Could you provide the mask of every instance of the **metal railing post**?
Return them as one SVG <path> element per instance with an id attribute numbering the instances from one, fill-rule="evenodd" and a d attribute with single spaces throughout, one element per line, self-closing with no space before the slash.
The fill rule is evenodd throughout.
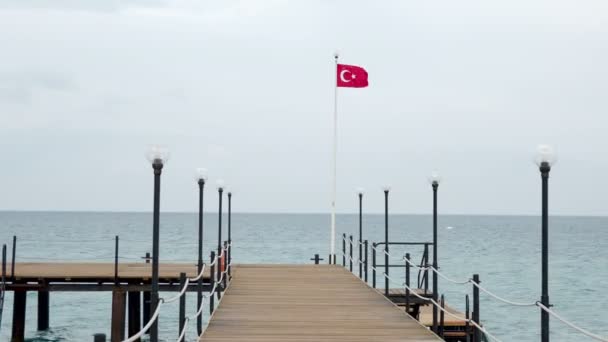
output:
<path id="1" fill-rule="evenodd" d="M 342 245 L 343 263 L 344 268 L 346 265 L 346 235 L 347 234 L 343 233 L 342 240 Z"/>
<path id="2" fill-rule="evenodd" d="M 186 309 L 186 293 L 185 293 L 180 297 L 179 304 L 179 318 L 178 337 L 180 337 L 186 321 L 186 317 L 185 313 Z M 182 272 L 181 274 L 180 272 L 180 292 L 186 284 L 186 273 Z M 185 340 L 185 336 L 184 334 L 184 338 L 180 338 L 177 342 L 184 342 Z"/>
<path id="3" fill-rule="evenodd" d="M 377 247 L 376 243 L 372 243 L 372 278 L 373 288 L 376 288 L 376 245 Z"/>
<path id="4" fill-rule="evenodd" d="M 368 281 L 368 240 L 365 240 L 364 243 L 365 252 L 364 267 L 365 265 L 364 272 L 364 279 L 366 284 Z"/>
<path id="5" fill-rule="evenodd" d="M 405 259 L 405 277 L 406 287 L 405 289 L 406 313 L 410 314 L 410 293 L 409 289 L 410 285 L 410 254 L 406 252 Z"/>
<path id="6" fill-rule="evenodd" d="M 440 312 L 439 335 L 442 339 L 444 338 L 445 322 L 444 311 L 442 310 Z M 445 308 L 445 303 L 444 296 L 443 294 L 441 295 L 440 304 L 442 309 L 446 309 Z"/>
<path id="7" fill-rule="evenodd" d="M 472 320 L 479 325 L 480 323 L 480 316 L 479 289 L 473 284 L 473 305 Z M 475 326 L 474 333 L 474 342 L 481 342 L 481 331 Z M 473 280 L 476 284 L 480 283 L 478 274 L 473 274 Z"/>
<path id="8" fill-rule="evenodd" d="M 216 275 L 215 269 L 216 265 L 214 264 L 215 258 L 215 252 L 211 250 L 210 257 L 210 265 L 212 265 L 210 269 L 210 275 L 209 280 L 211 288 L 212 289 L 213 289 L 216 281 L 215 279 Z M 209 298 L 210 310 L 210 314 L 213 314 L 214 308 L 214 296 L 210 291 Z"/>
<path id="9" fill-rule="evenodd" d="M 470 342 L 470 322 L 469 324 L 470 316 L 469 296 L 467 293 L 465 296 L 465 316 L 466 320 L 465 327 L 466 338 L 466 342 Z"/>
<path id="10" fill-rule="evenodd" d="M 13 237 L 12 249 L 12 253 L 11 272 L 11 279 L 14 283 L 15 271 L 16 253 L 16 248 L 17 238 L 15 234 Z"/>
<path id="11" fill-rule="evenodd" d="M 349 269 L 352 273 L 353 269 L 353 237 L 354 236 L 350 235 L 349 240 L 350 245 L 349 248 L 349 253 L 350 259 L 349 257 L 350 262 L 349 267 L 350 265 Z"/>
<path id="12" fill-rule="evenodd" d="M 114 270 L 114 282 L 117 287 L 119 283 L 118 278 L 118 272 L 119 244 L 119 237 L 117 234 L 115 237 L 115 251 Z"/>
<path id="13" fill-rule="evenodd" d="M 225 252 L 223 260 L 224 260 L 222 273 L 224 274 L 222 288 L 225 290 L 227 288 L 228 268 L 228 263 L 227 259 L 228 251 L 228 242 L 224 240 L 224 244 Z"/>

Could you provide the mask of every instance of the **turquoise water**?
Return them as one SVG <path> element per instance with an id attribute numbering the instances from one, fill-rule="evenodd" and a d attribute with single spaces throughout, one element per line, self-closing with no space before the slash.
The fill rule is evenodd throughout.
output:
<path id="1" fill-rule="evenodd" d="M 440 216 L 438 253 L 441 270 L 451 278 L 466 279 L 478 272 L 484 286 L 502 296 L 516 301 L 533 301 L 540 298 L 540 220 L 535 217 L 497 216 Z M 112 262 L 114 255 L 114 235 L 120 235 L 120 255 L 122 262 L 138 260 L 151 249 L 151 213 L 94 213 L 0 212 L 0 242 L 10 246 L 13 234 L 18 236 L 17 261 L 87 260 Z M 550 296 L 554 309 L 581 326 L 599 334 L 608 335 L 608 318 L 603 311 L 608 305 L 608 218 L 576 217 L 553 217 L 550 226 Z M 327 256 L 329 216 L 322 214 L 233 214 L 234 263 L 310 263 L 314 253 Z M 51 293 L 51 331 L 42 333 L 36 332 L 36 293 L 29 293 L 28 298 L 26 336 L 29 341 L 92 341 L 92 334 L 101 332 L 109 334 L 111 306 L 111 293 Z M 505 305 L 481 294 L 481 317 L 488 330 L 504 341 L 539 341 L 540 314 L 537 308 L 521 308 Z M 196 262 L 197 214 L 161 214 L 161 261 Z M 395 241 L 432 241 L 431 216 L 414 215 L 390 215 L 390 240 Z M 177 336 L 177 303 L 164 307 L 160 319 L 161 338 L 173 342 Z M 464 295 L 471 292 L 470 286 L 453 285 L 440 280 L 439 287 L 451 305 L 462 310 L 464 306 Z M 383 215 L 364 215 L 364 238 L 374 242 L 384 240 Z M 581 341 L 590 340 L 552 318 L 551 325 L 552 341 Z M 217 243 L 217 215 L 208 214 L 205 219 L 205 256 Z M 8 293 L 0 333 L 1 341 L 9 341 L 12 315 L 12 295 Z M 357 215 L 337 215 L 338 233 L 357 234 Z M 405 250 L 394 247 L 390 252 L 395 256 L 393 262 L 399 262 Z M 188 295 L 188 315 L 194 314 L 195 296 Z M 188 334 L 189 341 L 195 341 L 195 324 L 190 323 Z M 422 250 L 408 249 L 418 260 Z M 402 272 L 395 270 L 395 276 Z"/>

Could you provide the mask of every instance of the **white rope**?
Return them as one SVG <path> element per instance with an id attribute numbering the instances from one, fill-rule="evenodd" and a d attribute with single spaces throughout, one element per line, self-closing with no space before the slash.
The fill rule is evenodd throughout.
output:
<path id="1" fill-rule="evenodd" d="M 608 338 L 606 338 L 590 332 L 584 329 L 579 327 L 565 319 L 541 303 L 539 302 L 538 302 L 534 304 L 536 305 L 546 312 L 553 316 L 559 320 L 563 323 L 585 335 L 594 339 L 600 341 L 608 342 Z"/>
<path id="2" fill-rule="evenodd" d="M 190 281 L 195 282 L 202 278 L 203 276 L 203 274 L 205 270 L 206 264 L 203 264 L 201 270 L 201 272 L 194 278 L 190 278 Z"/>
<path id="3" fill-rule="evenodd" d="M 495 299 L 508 304 L 515 306 L 535 306 L 537 302 L 530 302 L 528 303 L 511 301 L 503 298 L 495 294 L 484 288 L 473 280 L 470 280 L 470 283 Z"/>
<path id="4" fill-rule="evenodd" d="M 452 283 L 462 285 L 467 284 L 472 281 L 469 279 L 465 281 L 458 281 L 450 278 L 440 272 L 436 269 L 434 267 L 430 266 L 429 269 L 430 269 L 444 279 Z"/>
<path id="5" fill-rule="evenodd" d="M 147 324 L 136 334 L 121 342 L 133 342 L 142 337 L 150 328 L 154 323 L 158 317 L 160 312 L 160 309 L 162 305 L 163 301 L 162 299 L 159 299 L 156 309 L 152 316 L 150 318 Z"/>
<path id="6" fill-rule="evenodd" d="M 159 315 L 162 304 L 174 302 L 183 296 L 187 291 L 190 281 L 198 281 L 203 276 L 206 265 L 204 263 L 201 272 L 194 278 L 186 278 L 184 285 L 176 296 L 167 299 L 159 298 L 155 312 L 150 318 L 147 324 L 136 334 L 121 342 L 133 342 L 143 336 L 155 322 Z M 198 317 L 202 313 L 203 309 L 204 298 L 208 298 L 215 294 L 218 284 L 222 282 L 224 276 L 232 266 L 232 262 L 226 265 L 225 270 L 221 272 L 220 280 L 215 282 L 211 292 L 207 295 L 203 295 L 203 299 L 199 308 L 194 318 Z M 216 258 L 214 260 L 209 266 L 213 266 L 216 264 L 218 259 L 222 258 L 226 251 L 230 248 L 231 244 L 226 247 L 222 248 L 220 255 Z M 187 325 L 191 317 L 187 317 L 178 340 L 179 341 L 184 337 Z"/>
<path id="7" fill-rule="evenodd" d="M 418 294 L 411 288 L 407 284 L 403 283 L 403 286 L 410 291 L 410 293 L 423 300 L 427 301 L 431 303 L 446 314 L 453 317 L 457 319 L 466 321 L 476 327 L 485 334 L 489 336 L 494 340 L 498 342 L 502 341 L 497 338 L 491 334 L 484 328 L 479 325 L 471 319 L 464 319 L 461 317 L 449 312 L 431 298 L 424 297 Z"/>
<path id="8" fill-rule="evenodd" d="M 186 291 L 189 285 L 189 280 L 190 279 L 186 278 L 184 285 L 181 290 L 177 295 L 166 300 L 163 301 L 166 303 L 170 303 L 175 301 L 181 298 L 182 296 Z"/>
<path id="9" fill-rule="evenodd" d="M 185 335 L 190 318 L 188 317 L 186 317 L 180 334 L 177 340 L 177 342 L 183 341 L 182 340 L 185 336 Z"/>
<path id="10" fill-rule="evenodd" d="M 450 278 L 440 272 L 432 266 L 426 267 L 421 267 L 414 264 L 411 261 L 404 258 L 405 261 L 412 266 L 420 269 L 425 270 L 429 269 L 437 274 L 444 279 L 455 284 L 464 285 L 470 283 L 481 290 L 485 293 L 497 300 L 514 306 L 535 306 L 537 302 L 519 302 L 508 300 L 495 294 L 492 292 L 486 289 L 471 279 L 464 281 L 458 281 Z"/>

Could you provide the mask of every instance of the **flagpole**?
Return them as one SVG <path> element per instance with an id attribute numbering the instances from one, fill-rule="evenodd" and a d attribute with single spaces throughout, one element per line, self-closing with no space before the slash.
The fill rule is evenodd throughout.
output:
<path id="1" fill-rule="evenodd" d="M 334 94 L 334 117 L 333 152 L 333 179 L 332 186 L 331 219 L 331 231 L 330 254 L 330 258 L 329 263 L 331 264 L 336 262 L 335 247 L 336 225 L 336 200 L 337 166 L 337 108 L 338 86 L 337 88 L 338 77 L 337 73 L 338 69 L 338 62 L 339 54 L 336 52 L 334 55 L 336 71 L 335 74 L 335 80 L 334 85 L 335 89 Z"/>

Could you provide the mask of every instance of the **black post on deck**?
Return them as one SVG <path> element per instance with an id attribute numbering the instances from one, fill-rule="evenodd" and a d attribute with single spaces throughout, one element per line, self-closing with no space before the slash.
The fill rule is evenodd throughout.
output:
<path id="1" fill-rule="evenodd" d="M 39 284 L 41 287 L 37 295 L 38 304 L 37 317 L 37 331 L 46 331 L 49 327 L 49 293 L 46 282 L 41 281 Z"/>
<path id="2" fill-rule="evenodd" d="M 153 161 L 154 177 L 154 191 L 153 214 L 153 239 L 152 262 L 152 275 L 151 298 L 151 304 L 150 308 L 151 312 L 155 312 L 159 304 L 159 244 L 160 230 L 159 226 L 160 208 L 160 197 L 161 175 L 163 167 L 163 159 L 158 158 Z M 157 317 L 150 329 L 150 342 L 158 342 L 158 328 L 159 318 Z"/>
<path id="3" fill-rule="evenodd" d="M 140 312 L 141 304 L 141 295 L 139 291 L 130 291 L 127 293 L 128 301 L 128 336 L 132 336 L 138 333 L 141 328 L 141 310 Z"/>
<path id="4" fill-rule="evenodd" d="M 227 254 L 225 254 L 224 257 L 224 266 L 223 275 L 224 273 L 222 288 L 225 290 L 227 288 L 228 274 L 228 265 L 226 259 L 227 261 Z M 228 249 L 229 249 L 227 241 L 224 241 L 224 247 L 226 252 L 224 253 L 228 253 Z"/>
<path id="5" fill-rule="evenodd" d="M 218 185 L 219 210 L 218 208 L 218 236 L 217 253 L 218 261 L 216 273 L 217 281 L 221 278 L 222 266 L 222 262 L 226 255 L 222 255 L 222 210 L 223 188 L 223 184 Z M 216 293 L 219 301 L 221 297 L 221 291 L 218 285 Z"/>
<path id="6" fill-rule="evenodd" d="M 372 280 L 373 288 L 376 288 L 376 249 L 377 245 L 376 243 L 372 243 Z"/>
<path id="7" fill-rule="evenodd" d="M 119 249 L 119 237 L 117 234 L 115 237 L 115 251 L 114 270 L 114 284 L 117 286 L 119 284 L 118 277 L 118 269 Z"/>
<path id="8" fill-rule="evenodd" d="M 185 329 L 186 316 L 185 311 L 186 313 L 186 292 L 180 297 L 179 304 L 179 322 L 178 335 L 179 339 L 178 342 L 185 342 L 185 333 L 182 337 L 182 329 Z M 180 290 L 186 286 L 186 273 L 182 272 L 180 274 Z"/>
<path id="9" fill-rule="evenodd" d="M 470 311 L 469 296 L 467 293 L 465 296 L 465 317 L 466 321 L 465 325 L 466 341 L 466 342 L 470 342 L 470 337 L 471 339 L 470 332 L 470 322 L 469 324 L 470 316 Z"/>
<path id="10" fill-rule="evenodd" d="M 143 325 L 147 325 L 150 319 L 151 311 L 150 312 L 151 302 L 151 296 L 149 291 L 143 291 Z M 150 263 L 150 254 L 148 251 L 145 256 L 145 263 L 148 264 Z"/>
<path id="11" fill-rule="evenodd" d="M 410 290 L 409 292 L 410 284 L 410 254 L 406 252 L 405 257 L 405 279 L 406 287 L 405 289 L 406 313 L 410 314 Z"/>
<path id="12" fill-rule="evenodd" d="M 216 282 L 215 275 L 216 277 L 215 269 L 216 265 L 214 264 L 215 258 L 215 252 L 211 250 L 210 255 L 210 266 L 211 264 L 210 273 L 210 283 L 211 289 L 215 289 L 215 280 Z M 210 314 L 213 314 L 214 308 L 214 296 L 210 292 L 209 296 Z"/>
<path id="13" fill-rule="evenodd" d="M 365 265 L 364 272 L 364 279 L 367 284 L 368 280 L 368 240 L 365 240 L 364 243 L 365 254 L 364 265 Z"/>
<path id="14" fill-rule="evenodd" d="M 320 258 L 319 254 L 315 254 L 313 259 L 312 257 L 310 260 L 313 260 L 316 266 L 317 265 L 318 265 L 322 259 Z"/>
<path id="15" fill-rule="evenodd" d="M 363 279 L 363 269 L 362 271 L 363 265 L 363 256 L 362 245 L 363 241 L 362 236 L 362 207 L 363 191 L 359 191 L 359 238 L 358 242 L 359 256 L 359 278 Z"/>
<path id="16" fill-rule="evenodd" d="M 437 273 L 438 267 L 437 238 L 437 199 L 438 181 L 432 181 L 433 197 L 433 267 L 435 271 L 433 271 L 433 291 L 432 295 L 435 302 L 437 303 L 438 297 L 438 277 Z M 438 309 L 436 305 L 433 305 L 433 330 L 436 334 L 438 330 L 437 322 L 438 318 Z"/>
<path id="17" fill-rule="evenodd" d="M 428 260 L 428 254 L 429 256 L 428 248 L 428 244 L 425 243 L 424 248 L 424 265 L 420 265 L 425 268 L 424 273 L 424 280 L 425 278 L 424 285 L 424 290 L 425 296 L 428 292 L 428 287 L 429 279 L 428 274 L 429 270 L 428 265 L 429 267 Z"/>
<path id="18" fill-rule="evenodd" d="M 347 234 L 343 233 L 342 238 L 342 247 L 343 263 L 344 268 L 346 265 L 346 235 Z"/>
<path id="19" fill-rule="evenodd" d="M 440 316 L 439 335 L 442 339 L 444 338 L 445 322 L 444 310 L 441 310 Z M 442 309 L 445 309 L 445 303 L 444 296 L 443 294 L 441 295 L 440 304 Z"/>
<path id="20" fill-rule="evenodd" d="M 17 239 L 16 235 L 13 236 L 12 247 L 12 253 L 11 272 L 11 277 L 12 281 L 14 281 L 15 273 L 16 252 L 16 247 Z"/>
<path id="21" fill-rule="evenodd" d="M 349 268 L 352 273 L 353 269 L 353 237 L 354 236 L 350 235 L 349 240 L 350 245 L 349 250 L 349 259 L 350 261 L 349 266 L 350 266 Z"/>
<path id="22" fill-rule="evenodd" d="M 480 325 L 480 315 L 479 290 L 477 286 L 473 285 L 473 304 L 472 321 Z M 481 342 L 481 331 L 475 326 L 474 333 L 474 342 Z M 473 283 L 479 284 L 480 282 L 478 274 L 473 274 Z"/>
<path id="23" fill-rule="evenodd" d="M 228 236 L 227 261 L 226 265 L 227 265 L 231 264 L 232 252 L 232 245 L 231 234 L 231 203 L 232 193 L 228 191 L 227 197 L 228 195 Z M 231 275 L 231 271 L 229 267 L 227 270 L 227 276 L 230 277 Z"/>
<path id="24" fill-rule="evenodd" d="M 385 253 L 385 269 L 384 273 L 385 273 L 384 277 L 385 281 L 385 296 L 389 296 L 389 254 L 388 256 L 389 250 L 389 236 L 388 213 L 388 201 L 389 189 L 385 187 L 384 191 L 385 197 L 385 243 L 384 247 Z"/>
<path id="25" fill-rule="evenodd" d="M 199 275 L 202 270 L 203 266 L 203 213 L 204 195 L 205 175 L 201 174 L 198 179 L 199 195 L 199 209 L 198 218 L 199 222 L 198 229 L 198 258 L 197 271 Z M 201 276 L 197 282 L 197 310 L 202 305 L 203 297 L 203 277 Z M 197 320 L 197 330 L 199 337 L 202 333 L 202 315 L 198 315 Z"/>

